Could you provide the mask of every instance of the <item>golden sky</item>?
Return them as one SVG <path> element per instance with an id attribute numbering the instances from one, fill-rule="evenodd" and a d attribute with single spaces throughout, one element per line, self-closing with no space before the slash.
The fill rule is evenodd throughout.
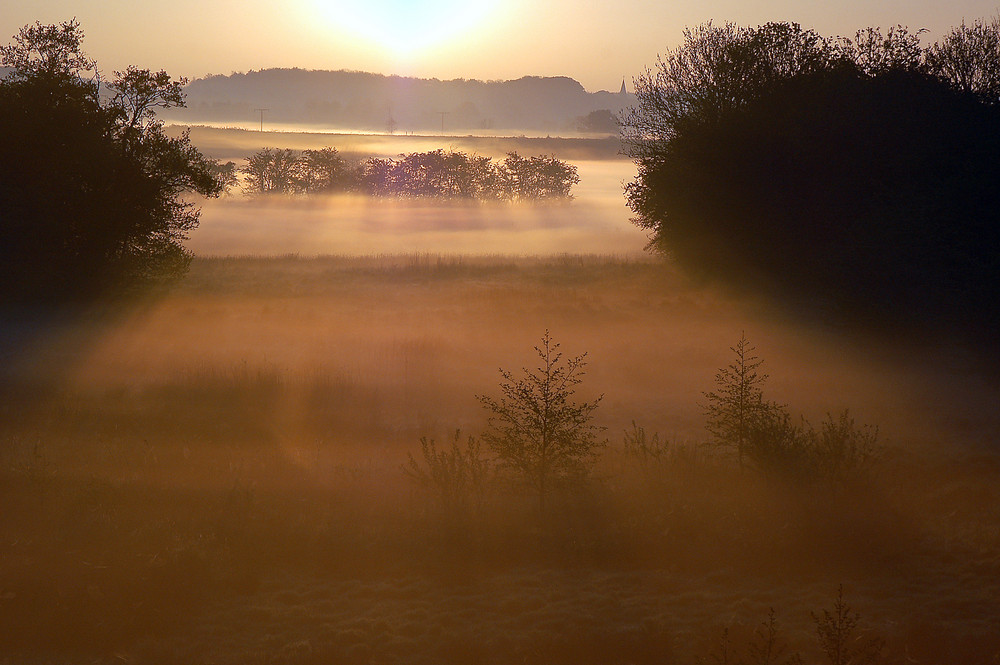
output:
<path id="1" fill-rule="evenodd" d="M 794 21 L 828 35 L 851 34 L 859 27 L 900 24 L 928 30 L 931 41 L 962 20 L 994 16 L 998 0 L 843 0 L 836 2 L 817 0 L 475 0 L 173 0 L 167 3 L 127 0 L 6 0 L 0 6 L 0 37 L 5 43 L 22 25 L 37 20 L 52 23 L 77 17 L 87 36 L 85 47 L 106 73 L 133 64 L 193 78 L 209 74 L 275 67 L 299 67 L 309 69 L 347 69 L 441 78 L 509 79 L 527 75 L 566 75 L 577 79 L 589 90 L 618 89 L 623 78 L 630 79 L 655 62 L 656 55 L 678 43 L 682 29 L 711 19 L 753 25 L 772 20 Z"/>

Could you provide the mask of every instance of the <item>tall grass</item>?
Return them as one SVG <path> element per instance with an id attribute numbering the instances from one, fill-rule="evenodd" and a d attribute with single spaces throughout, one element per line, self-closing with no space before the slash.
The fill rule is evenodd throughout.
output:
<path id="1" fill-rule="evenodd" d="M 1000 616 L 1000 467 L 994 454 L 958 444 L 992 436 L 990 411 L 960 427 L 945 416 L 947 397 L 929 414 L 908 370 L 875 364 L 864 353 L 841 346 L 834 364 L 829 341 L 806 342 L 750 304 L 686 285 L 656 264 L 600 258 L 508 259 L 440 268 L 434 259 L 197 260 L 190 280 L 168 297 L 81 339 L 73 354 L 45 356 L 65 369 L 57 390 L 20 392 L 16 376 L 7 380 L 0 428 L 0 653 L 14 662 L 276 663 L 361 662 L 684 663 L 709 652 L 722 627 L 751 632 L 773 606 L 791 649 L 816 656 L 812 612 L 829 605 L 830 590 L 842 580 L 858 610 L 886 640 L 886 654 L 919 662 L 977 662 L 1000 652 L 993 627 Z M 605 392 L 599 422 L 622 435 L 602 453 L 588 483 L 556 493 L 544 515 L 519 487 L 496 483 L 456 523 L 433 497 L 443 478 L 472 454 L 465 436 L 451 448 L 455 427 L 475 435 L 487 425 L 476 397 L 496 385 L 496 367 L 517 367 L 545 327 L 590 355 L 584 400 Z M 810 415 L 848 403 L 893 436 L 871 473 L 838 485 L 794 483 L 742 471 L 707 447 L 698 397 L 722 362 L 734 331 L 746 326 L 766 356 L 776 397 Z M 406 474 L 410 455 L 429 479 L 430 496 Z M 830 436 L 850 429 L 835 417 Z M 420 437 L 447 443 L 421 449 Z"/>

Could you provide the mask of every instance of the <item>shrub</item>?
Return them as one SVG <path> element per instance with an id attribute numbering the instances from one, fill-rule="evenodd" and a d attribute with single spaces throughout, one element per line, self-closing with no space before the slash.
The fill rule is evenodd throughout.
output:
<path id="1" fill-rule="evenodd" d="M 482 456 L 481 448 L 478 440 L 472 436 L 467 437 L 465 447 L 460 446 L 461 432 L 456 429 L 450 450 L 438 450 L 434 440 L 423 436 L 420 440 L 422 464 L 409 452 L 407 464 L 403 468 L 409 477 L 435 496 L 441 508 L 447 513 L 462 513 L 472 502 L 477 507 L 481 506 L 491 471 L 491 462 Z"/>
<path id="2" fill-rule="evenodd" d="M 856 634 L 860 617 L 857 612 L 852 612 L 843 597 L 843 584 L 838 587 L 838 594 L 832 612 L 826 609 L 822 610 L 822 616 L 812 613 L 812 617 L 816 627 L 817 636 L 821 649 L 828 659 L 831 665 L 873 665 L 879 662 L 885 642 L 881 637 Z"/>

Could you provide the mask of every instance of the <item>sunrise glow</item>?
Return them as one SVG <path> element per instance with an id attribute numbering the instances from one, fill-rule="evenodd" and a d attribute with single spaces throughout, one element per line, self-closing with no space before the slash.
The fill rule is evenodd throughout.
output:
<path id="1" fill-rule="evenodd" d="M 426 2 L 414 3 L 403 0 L 377 0 L 365 3 L 353 3 L 325 0 L 315 0 L 314 4 L 318 15 L 333 26 L 399 55 L 411 54 L 424 49 L 447 42 L 472 30 L 488 16 L 495 3 L 490 0 L 475 2 L 462 2 L 458 0 L 431 0 Z"/>

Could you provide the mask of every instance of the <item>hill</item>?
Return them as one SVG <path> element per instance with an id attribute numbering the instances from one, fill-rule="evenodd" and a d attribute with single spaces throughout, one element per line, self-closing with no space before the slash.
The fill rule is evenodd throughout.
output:
<path id="1" fill-rule="evenodd" d="M 453 80 L 423 79 L 349 71 L 321 71 L 297 69 L 268 69 L 228 75 L 214 75 L 192 81 L 186 88 L 188 107 L 161 113 L 166 120 L 189 123 L 206 122 L 247 123 L 258 117 L 255 109 L 267 108 L 265 121 L 274 124 L 309 124 L 341 129 L 390 130 L 403 132 L 437 130 L 469 132 L 499 130 L 618 132 L 612 116 L 635 101 L 633 95 L 601 91 L 588 93 L 578 81 L 567 77 L 525 77 L 507 81 Z"/>

